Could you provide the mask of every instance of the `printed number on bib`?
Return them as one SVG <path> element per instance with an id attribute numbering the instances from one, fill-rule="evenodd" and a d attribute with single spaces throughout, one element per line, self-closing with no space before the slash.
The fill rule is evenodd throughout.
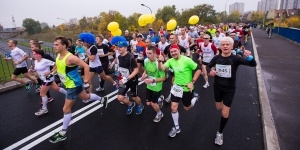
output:
<path id="1" fill-rule="evenodd" d="M 231 78 L 231 65 L 219 65 L 217 64 L 216 66 L 217 76 L 227 78 Z"/>
<path id="2" fill-rule="evenodd" d="M 171 91 L 172 94 L 176 97 L 182 98 L 183 94 L 183 88 L 177 85 L 173 85 Z"/>
<path id="3" fill-rule="evenodd" d="M 203 61 L 206 62 L 210 62 L 212 58 L 211 54 L 205 53 L 203 55 Z"/>
<path id="4" fill-rule="evenodd" d="M 128 69 L 126 68 L 119 67 L 119 70 L 122 76 L 128 78 L 128 77 L 130 74 Z"/>
<path id="5" fill-rule="evenodd" d="M 58 75 L 62 83 L 65 83 L 66 81 L 65 75 L 64 77 L 62 74 L 58 73 Z"/>
<path id="6" fill-rule="evenodd" d="M 97 53 L 100 55 L 105 53 L 104 52 L 103 49 L 97 49 Z"/>
<path id="7" fill-rule="evenodd" d="M 152 84 L 148 84 L 151 86 L 156 86 L 156 83 L 150 83 Z M 150 79 L 154 79 L 155 80 L 157 78 L 149 76 Z"/>

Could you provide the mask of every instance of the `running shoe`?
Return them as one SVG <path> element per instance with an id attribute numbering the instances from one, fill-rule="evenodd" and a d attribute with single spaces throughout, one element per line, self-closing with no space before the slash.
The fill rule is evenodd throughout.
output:
<path id="1" fill-rule="evenodd" d="M 132 113 L 132 109 L 134 108 L 135 104 L 135 102 L 132 102 L 132 105 L 127 107 L 126 115 L 127 114 L 128 115 Z"/>
<path id="2" fill-rule="evenodd" d="M 27 93 L 31 88 L 33 84 L 34 83 L 28 83 L 25 85 L 25 89 Z"/>
<path id="3" fill-rule="evenodd" d="M 54 99 L 51 97 L 48 98 L 48 103 L 53 101 Z M 42 105 L 43 104 L 42 100 L 40 104 Z"/>
<path id="4" fill-rule="evenodd" d="M 35 115 L 40 116 L 49 112 L 48 111 L 47 109 L 39 109 L 38 112 L 35 113 Z"/>
<path id="5" fill-rule="evenodd" d="M 139 105 L 141 106 L 137 106 L 136 113 L 136 115 L 138 115 L 142 114 L 144 107 L 143 105 Z"/>
<path id="6" fill-rule="evenodd" d="M 169 137 L 175 137 L 176 135 L 177 134 L 181 132 L 181 129 L 180 128 L 176 129 L 175 127 L 172 127 L 171 131 L 169 133 Z"/>
<path id="7" fill-rule="evenodd" d="M 108 105 L 108 97 L 104 96 L 106 97 L 102 97 L 101 102 L 102 105 L 103 103 L 103 107 L 106 109 Z"/>
<path id="8" fill-rule="evenodd" d="M 161 100 L 157 102 L 157 103 L 161 109 L 163 106 L 164 96 L 162 95 L 158 98 Z"/>
<path id="9" fill-rule="evenodd" d="M 161 111 L 161 114 L 160 115 L 156 115 L 156 117 L 152 120 L 157 123 L 158 121 L 159 123 L 161 119 L 164 115 Z"/>
<path id="10" fill-rule="evenodd" d="M 56 133 L 51 137 L 50 137 L 49 141 L 52 143 L 57 143 L 57 142 L 66 140 L 67 138 L 66 133 L 65 135 L 61 135 L 61 134 L 62 133 L 58 132 Z"/>
<path id="11" fill-rule="evenodd" d="M 221 146 L 223 143 L 223 133 L 216 132 L 218 133 L 216 133 L 215 144 Z"/>
<path id="12" fill-rule="evenodd" d="M 104 91 L 104 88 L 101 88 L 100 85 L 97 89 L 96 87 L 96 91 L 100 92 Z"/>
<path id="13" fill-rule="evenodd" d="M 168 104 L 169 103 L 171 102 L 171 92 L 169 95 L 165 100 Z"/>
<path id="14" fill-rule="evenodd" d="M 209 87 L 209 83 L 207 81 L 204 86 L 203 84 L 203 88 L 208 88 Z"/>

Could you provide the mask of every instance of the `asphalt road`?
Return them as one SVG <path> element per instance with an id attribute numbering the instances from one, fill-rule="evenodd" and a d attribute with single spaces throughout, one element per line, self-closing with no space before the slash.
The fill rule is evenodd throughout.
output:
<path id="1" fill-rule="evenodd" d="M 300 46 L 293 43 L 279 36 L 274 34 L 271 39 L 267 38 L 267 33 L 263 30 L 257 29 L 252 31 L 253 32 L 258 53 L 264 77 L 268 95 L 277 132 L 281 150 L 294 150 L 299 149 L 297 144 L 300 140 L 299 132 L 300 128 L 300 119 L 295 119 L 300 116 L 299 102 L 300 92 L 300 50 L 299 52 Z"/>
<path id="2" fill-rule="evenodd" d="M 61 121 L 56 125 L 37 135 L 32 136 L 28 141 L 20 144 L 16 149 L 19 149 L 25 146 L 35 146 L 31 149 L 104 149 L 144 150 L 145 149 L 180 149 L 212 149 L 261 150 L 264 146 L 260 112 L 255 68 L 240 66 L 237 75 L 237 89 L 232 106 L 228 123 L 224 131 L 224 144 L 220 147 L 214 144 L 215 134 L 219 127 L 220 116 L 220 112 L 215 109 L 213 94 L 213 79 L 209 78 L 211 86 L 207 89 L 203 89 L 204 80 L 202 75 L 195 84 L 195 90 L 200 94 L 200 98 L 194 107 L 189 112 L 184 111 L 181 104 L 179 108 L 181 132 L 174 138 L 169 138 L 168 133 L 172 127 L 173 123 L 170 111 L 170 105 L 165 103 L 162 110 L 165 115 L 159 123 L 152 123 L 156 113 L 150 107 L 146 106 L 142 115 L 138 116 L 133 113 L 129 116 L 125 115 L 126 107 L 115 100 L 110 103 L 107 109 L 99 108 L 97 103 L 85 104 L 77 100 L 73 109 L 73 114 L 82 108 L 92 107 L 76 115 L 73 115 L 73 124 L 69 127 L 67 140 L 59 143 L 53 144 L 46 140 L 39 140 L 45 135 L 54 133 L 54 130 L 61 130 Z M 48 104 L 49 113 L 41 117 L 37 117 L 33 114 L 41 107 L 40 103 L 41 99 L 33 90 L 27 93 L 22 88 L 0 94 L 0 149 L 6 148 L 63 118 L 62 109 L 64 101 L 64 96 L 59 93 L 51 92 L 55 100 Z M 105 83 L 105 92 L 95 92 L 102 96 L 104 96 L 114 91 L 109 83 Z M 145 85 L 143 84 L 137 89 L 144 105 L 145 103 Z M 170 91 L 170 79 L 164 84 L 163 93 L 166 97 Z M 247 49 L 252 50 L 251 41 L 248 42 Z M 94 112 L 86 116 L 84 114 L 95 109 Z M 97 79 L 95 78 L 93 83 L 98 84 Z"/>

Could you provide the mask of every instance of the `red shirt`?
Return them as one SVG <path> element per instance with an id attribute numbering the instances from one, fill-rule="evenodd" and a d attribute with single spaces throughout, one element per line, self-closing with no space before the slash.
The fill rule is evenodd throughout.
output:
<path id="1" fill-rule="evenodd" d="M 216 54 L 218 50 L 216 46 L 212 43 L 211 46 L 211 48 L 214 52 Z M 200 44 L 199 47 L 199 53 L 202 53 L 201 46 Z M 208 45 L 209 44 L 205 44 L 204 42 L 204 47 L 207 47 Z"/>

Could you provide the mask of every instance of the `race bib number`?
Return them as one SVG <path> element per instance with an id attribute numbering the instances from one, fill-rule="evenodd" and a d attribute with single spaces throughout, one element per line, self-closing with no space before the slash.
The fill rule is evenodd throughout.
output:
<path id="1" fill-rule="evenodd" d="M 244 30 L 247 32 L 250 30 L 246 29 Z"/>
<path id="2" fill-rule="evenodd" d="M 100 56 L 102 54 L 103 56 L 104 52 L 103 49 L 97 49 L 97 52 Z"/>
<path id="3" fill-rule="evenodd" d="M 150 83 L 152 84 L 148 84 L 151 86 L 156 86 L 156 83 Z M 149 76 L 150 79 L 154 79 L 155 80 L 157 78 Z"/>
<path id="4" fill-rule="evenodd" d="M 42 73 L 38 73 L 39 78 L 43 81 L 47 80 L 46 79 L 45 75 Z"/>
<path id="5" fill-rule="evenodd" d="M 203 56 L 203 61 L 209 63 L 211 61 L 212 57 L 212 55 L 207 53 L 204 53 Z"/>
<path id="6" fill-rule="evenodd" d="M 236 51 L 235 50 L 231 50 L 231 53 L 234 55 L 236 55 Z"/>
<path id="7" fill-rule="evenodd" d="M 217 76 L 227 78 L 231 78 L 231 65 L 218 65 L 217 63 L 216 68 Z"/>
<path id="8" fill-rule="evenodd" d="M 65 83 L 66 81 L 65 75 L 64 77 L 62 74 L 58 73 L 58 75 L 62 83 Z"/>
<path id="9" fill-rule="evenodd" d="M 119 71 L 123 77 L 128 78 L 128 77 L 130 74 L 129 70 L 126 68 L 119 67 Z"/>
<path id="10" fill-rule="evenodd" d="M 183 94 L 183 88 L 175 84 L 175 85 L 172 86 L 171 93 L 176 97 L 182 98 Z"/>

